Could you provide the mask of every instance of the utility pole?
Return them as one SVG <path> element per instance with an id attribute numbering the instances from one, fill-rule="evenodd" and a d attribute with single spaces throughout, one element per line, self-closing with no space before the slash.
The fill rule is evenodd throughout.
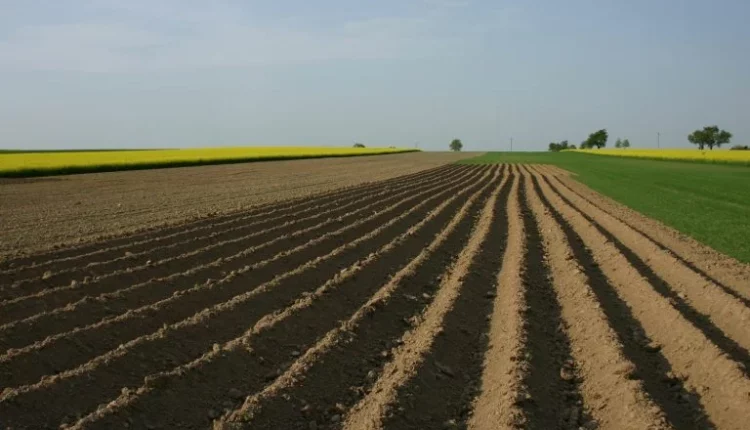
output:
<path id="1" fill-rule="evenodd" d="M 657 148 L 660 148 L 660 132 L 657 132 Z"/>
<path id="2" fill-rule="evenodd" d="M 513 152 L 513 137 L 511 137 L 510 140 L 510 152 Z"/>

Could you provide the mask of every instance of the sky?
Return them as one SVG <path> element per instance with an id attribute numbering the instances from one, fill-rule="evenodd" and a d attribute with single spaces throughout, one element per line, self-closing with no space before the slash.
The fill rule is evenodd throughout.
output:
<path id="1" fill-rule="evenodd" d="M 714 123 L 734 134 L 733 144 L 750 144 L 750 2 L 743 0 L 527 0 L 379 0 L 375 1 L 319 0 L 0 0 L 0 149 L 147 148 L 259 145 L 353 145 L 415 147 L 445 151 L 453 138 L 461 138 L 466 150 L 508 150 L 512 136 L 515 150 L 544 150 L 551 141 L 569 140 L 577 145 L 596 129 L 607 128 L 611 140 L 628 137 L 633 147 L 656 147 L 659 132 L 662 147 L 691 147 L 686 138 L 691 131 Z"/>

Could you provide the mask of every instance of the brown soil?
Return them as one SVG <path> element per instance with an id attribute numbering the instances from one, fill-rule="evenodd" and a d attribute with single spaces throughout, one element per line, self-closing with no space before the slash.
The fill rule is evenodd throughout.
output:
<path id="1" fill-rule="evenodd" d="M 22 253 L 35 252 L 53 247 L 88 242 L 97 239 L 207 217 L 213 217 L 287 199 L 298 198 L 417 172 L 477 155 L 472 153 L 446 153 L 411 153 L 360 157 L 281 161 L 74 175 L 34 179 L 0 178 L 0 260 Z"/>
<path id="2" fill-rule="evenodd" d="M 750 419 L 750 340 L 743 329 L 748 324 L 747 267 L 672 234 L 656 223 L 643 221 L 557 171 L 544 166 L 467 166 L 449 165 L 289 201 L 268 204 L 215 217 L 8 260 L 0 268 L 0 428 L 168 428 L 411 429 L 437 428 L 508 429 L 643 429 L 742 428 Z"/>

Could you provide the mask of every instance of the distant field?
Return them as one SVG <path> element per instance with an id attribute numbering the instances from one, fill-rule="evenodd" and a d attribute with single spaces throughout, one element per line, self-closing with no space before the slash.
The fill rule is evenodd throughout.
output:
<path id="1" fill-rule="evenodd" d="M 750 165 L 750 151 L 734 150 L 711 150 L 685 149 L 594 149 L 582 150 L 578 149 L 575 152 L 609 156 L 628 157 L 662 160 L 672 160 L 711 163 L 716 163 L 739 164 Z"/>
<path id="2" fill-rule="evenodd" d="M 302 147 L 229 147 L 221 148 L 138 150 L 116 151 L 109 150 L 81 151 L 0 151 L 0 177 L 25 177 L 140 169 L 183 166 L 292 159 L 358 156 L 417 151 L 413 149 L 379 148 Z"/>
<path id="3" fill-rule="evenodd" d="M 463 163 L 532 163 L 553 164 L 576 174 L 577 180 L 595 190 L 612 198 L 637 211 L 662 222 L 719 251 L 745 262 L 750 262 L 750 222 L 750 170 L 746 166 L 722 164 L 677 162 L 673 161 L 596 156 L 575 151 L 559 153 L 539 152 L 535 153 L 505 152 L 488 153 L 482 156 L 461 161 Z"/>
<path id="4" fill-rule="evenodd" d="M 123 152 L 123 149 L 103 149 L 93 148 L 91 149 L 61 149 L 57 150 L 47 149 L 30 150 L 20 149 L 0 149 L 0 154 L 19 154 L 42 153 L 70 153 L 93 152 Z M 136 149 L 129 149 L 126 151 L 146 151 L 161 150 L 164 148 L 154 148 L 150 149 L 142 148 Z"/>

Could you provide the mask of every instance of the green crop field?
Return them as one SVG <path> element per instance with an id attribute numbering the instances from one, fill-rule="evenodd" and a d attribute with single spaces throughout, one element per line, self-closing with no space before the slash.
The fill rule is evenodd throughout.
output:
<path id="1" fill-rule="evenodd" d="M 724 253 L 744 262 L 750 262 L 750 168 L 743 166 L 692 163 L 600 156 L 569 152 L 553 153 L 494 152 L 463 161 L 472 164 L 497 163 L 535 163 L 556 165 L 575 174 L 576 179 L 593 189 L 618 201 L 633 209 L 658 220 Z"/>

